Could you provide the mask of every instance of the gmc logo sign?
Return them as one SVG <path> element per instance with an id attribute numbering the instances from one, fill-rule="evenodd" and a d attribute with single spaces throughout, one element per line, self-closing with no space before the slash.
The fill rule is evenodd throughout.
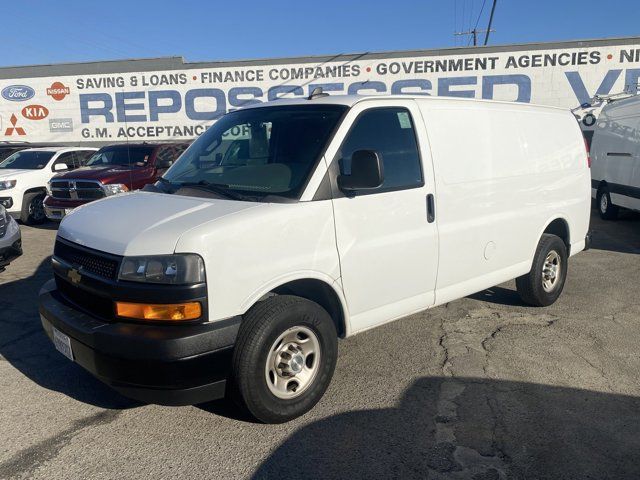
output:
<path id="1" fill-rule="evenodd" d="M 49 110 L 45 107 L 41 105 L 30 105 L 22 108 L 22 114 L 24 118 L 31 120 L 41 120 L 46 118 L 49 114 Z"/>

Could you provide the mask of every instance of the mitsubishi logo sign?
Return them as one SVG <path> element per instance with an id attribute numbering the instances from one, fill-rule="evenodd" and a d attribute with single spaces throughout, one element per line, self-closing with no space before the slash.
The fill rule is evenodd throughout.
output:
<path id="1" fill-rule="evenodd" d="M 18 135 L 21 136 L 27 135 L 26 134 L 25 130 L 21 127 L 16 126 L 18 119 L 15 114 L 12 114 L 10 118 L 10 122 L 12 126 L 7 128 L 5 132 L 6 137 L 7 136 L 12 136 L 14 132 Z"/>

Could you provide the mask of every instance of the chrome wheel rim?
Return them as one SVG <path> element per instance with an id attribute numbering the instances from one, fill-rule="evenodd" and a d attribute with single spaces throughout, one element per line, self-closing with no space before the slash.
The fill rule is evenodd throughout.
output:
<path id="1" fill-rule="evenodd" d="M 29 214 L 34 220 L 38 221 L 43 220 L 45 216 L 43 202 L 43 198 L 37 197 L 30 203 L 29 208 Z"/>
<path id="2" fill-rule="evenodd" d="M 542 281 L 543 289 L 547 292 L 551 292 L 556 286 L 560 277 L 561 267 L 561 257 L 555 250 L 551 250 L 548 254 L 544 261 L 542 275 Z"/>
<path id="3" fill-rule="evenodd" d="M 312 385 L 318 373 L 321 357 L 320 343 L 317 336 L 311 329 L 301 326 L 297 326 L 288 329 L 279 336 L 270 348 L 265 367 L 265 378 L 268 388 L 275 397 L 282 399 L 292 399 L 298 397 Z"/>
<path id="4" fill-rule="evenodd" d="M 608 208 L 608 202 L 607 195 L 603 193 L 601 196 L 600 201 L 600 208 L 602 213 L 606 213 L 606 212 Z"/>

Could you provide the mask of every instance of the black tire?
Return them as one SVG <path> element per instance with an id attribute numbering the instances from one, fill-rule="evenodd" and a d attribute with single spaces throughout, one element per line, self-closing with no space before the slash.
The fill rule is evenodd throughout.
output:
<path id="1" fill-rule="evenodd" d="M 568 270 L 568 258 L 566 245 L 562 239 L 555 235 L 547 234 L 543 234 L 541 239 L 537 247 L 533 262 L 532 267 L 529 273 L 516 279 L 517 290 L 523 302 L 532 306 L 548 306 L 554 303 L 562 292 L 565 282 Z M 552 252 L 556 253 L 559 266 L 558 272 L 554 277 L 555 279 L 551 285 L 550 280 L 544 273 L 545 263 L 550 256 L 554 260 L 557 259 L 553 257 Z"/>
<path id="2" fill-rule="evenodd" d="M 327 312 L 315 302 L 295 296 L 282 295 L 272 297 L 257 304 L 244 316 L 238 335 L 233 355 L 231 375 L 229 379 L 229 392 L 231 397 L 240 407 L 245 409 L 256 419 L 265 423 L 282 423 L 302 415 L 314 407 L 324 394 L 330 383 L 337 360 L 337 334 L 335 324 Z M 277 398 L 267 383 L 267 366 L 272 347 L 282 334 L 291 328 L 305 327 L 315 335 L 320 347 L 316 373 L 306 387 L 297 397 L 289 399 Z M 291 380 L 285 379 L 285 383 Z"/>
<path id="3" fill-rule="evenodd" d="M 613 220 L 617 219 L 619 211 L 619 207 L 618 207 L 612 203 L 611 197 L 607 186 L 602 186 L 598 191 L 596 199 L 597 208 L 601 218 L 604 220 Z"/>
<path id="4" fill-rule="evenodd" d="M 46 219 L 43 203 L 45 197 L 44 193 L 33 192 L 35 193 L 28 193 L 24 195 L 21 214 L 20 218 L 23 224 L 32 225 L 42 224 Z"/>

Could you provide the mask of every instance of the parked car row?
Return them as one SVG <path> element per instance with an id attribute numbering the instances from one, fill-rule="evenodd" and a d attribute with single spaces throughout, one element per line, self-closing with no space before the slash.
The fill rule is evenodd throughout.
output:
<path id="1" fill-rule="evenodd" d="M 140 189 L 147 185 L 155 182 L 173 163 L 187 147 L 187 143 L 151 144 L 140 144 L 118 145 L 106 146 L 95 152 L 81 168 L 73 169 L 52 178 L 48 184 L 47 195 L 44 201 L 44 212 L 49 220 L 60 220 L 74 208 L 100 198 L 128 191 Z"/>
<path id="2" fill-rule="evenodd" d="M 125 191 L 135 190 L 155 181 L 185 149 L 188 144 L 157 144 L 113 145 L 100 148 L 48 146 L 35 148 L 23 148 L 15 146 L 4 149 L 0 146 L 0 151 L 14 150 L 0 162 L 0 203 L 12 217 L 19 219 L 26 224 L 39 224 L 47 218 L 58 220 L 73 208 L 93 200 Z"/>
<path id="3" fill-rule="evenodd" d="M 173 163 L 187 147 L 187 143 L 127 144 L 111 145 L 100 148 L 64 146 L 38 145 L 26 143 L 0 143 L 0 271 L 4 270 L 11 260 L 22 254 L 20 231 L 16 219 L 27 225 L 41 224 L 47 219 L 59 221 L 74 208 L 94 200 L 127 191 L 139 189 L 156 181 Z"/>

